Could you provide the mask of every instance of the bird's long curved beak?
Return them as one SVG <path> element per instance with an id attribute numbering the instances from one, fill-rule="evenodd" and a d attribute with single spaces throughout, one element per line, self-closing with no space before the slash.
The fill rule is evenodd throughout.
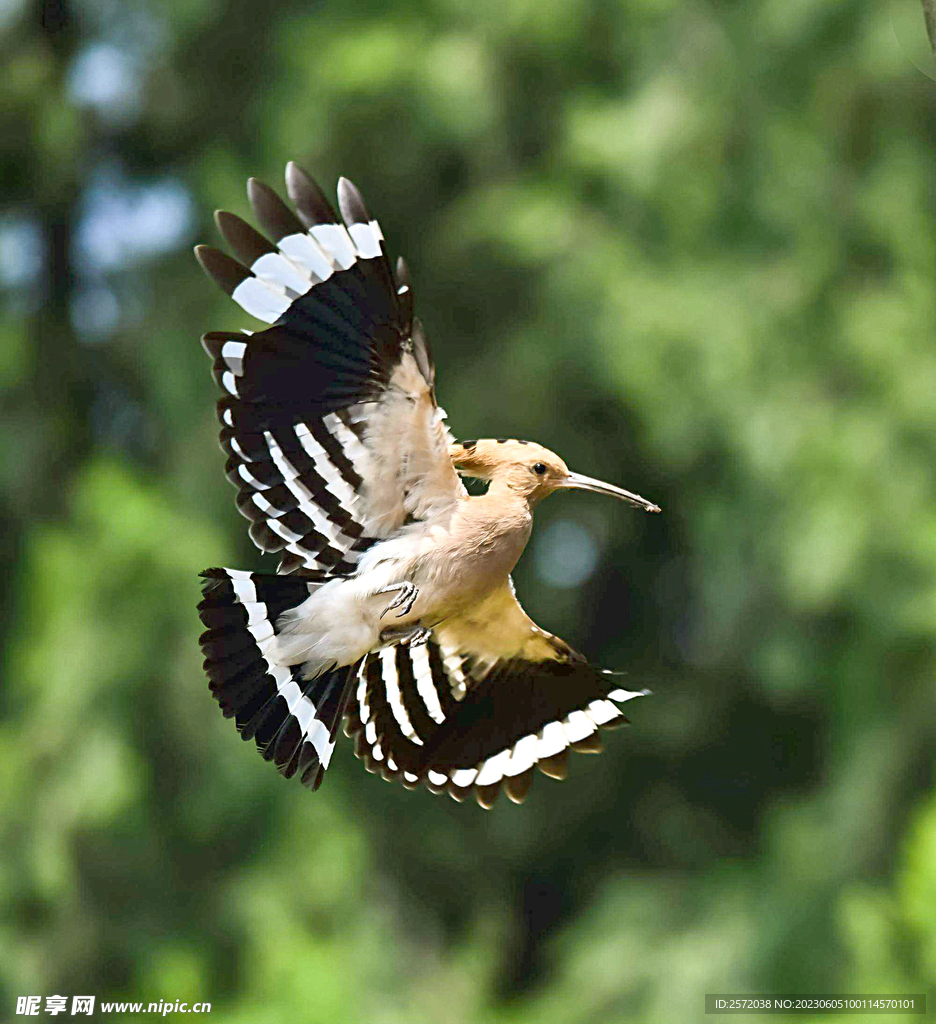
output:
<path id="1" fill-rule="evenodd" d="M 649 512 L 660 513 L 662 508 L 640 496 L 621 488 L 581 474 L 571 473 L 559 486 L 567 488 L 586 490 L 608 495 L 624 500 L 633 506 Z"/>

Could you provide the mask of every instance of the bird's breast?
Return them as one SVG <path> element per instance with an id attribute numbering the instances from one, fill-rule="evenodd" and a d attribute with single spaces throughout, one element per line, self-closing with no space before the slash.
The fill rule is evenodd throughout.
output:
<path id="1" fill-rule="evenodd" d="M 410 527 L 400 536 L 383 541 L 369 549 L 359 563 L 357 577 L 366 584 L 366 599 L 377 613 L 386 606 L 386 599 L 377 592 L 380 588 L 405 580 L 417 586 L 418 597 L 407 614 L 394 621 L 399 626 L 419 621 L 434 623 L 458 614 L 487 597 L 503 585 L 522 553 L 530 535 L 531 517 L 527 508 L 504 511 L 468 500 L 441 521 Z"/>
<path id="2" fill-rule="evenodd" d="M 488 514 L 484 509 L 476 510 L 469 507 L 462 514 L 454 516 L 447 529 L 430 530 L 420 574 L 424 576 L 438 614 L 452 614 L 454 609 L 460 610 L 480 600 L 502 585 L 518 561 L 530 536 L 531 522 L 529 514 L 500 515 Z"/>

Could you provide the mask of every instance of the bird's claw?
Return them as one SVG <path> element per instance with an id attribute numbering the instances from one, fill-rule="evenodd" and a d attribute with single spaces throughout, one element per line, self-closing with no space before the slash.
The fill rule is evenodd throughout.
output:
<path id="1" fill-rule="evenodd" d="M 431 635 L 431 630 L 418 625 L 410 627 L 388 627 L 381 631 L 380 640 L 383 645 L 395 642 L 403 646 L 407 646 L 412 648 L 426 644 Z"/>
<path id="2" fill-rule="evenodd" d="M 377 591 L 378 594 L 395 592 L 399 591 L 398 596 L 391 601 L 381 614 L 381 619 L 390 611 L 397 608 L 401 608 L 396 617 L 401 618 L 409 613 L 418 596 L 418 589 L 409 580 L 396 584 L 392 584 Z"/>

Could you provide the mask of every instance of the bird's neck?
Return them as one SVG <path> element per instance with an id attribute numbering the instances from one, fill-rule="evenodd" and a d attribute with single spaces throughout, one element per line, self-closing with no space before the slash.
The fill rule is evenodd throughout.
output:
<path id="1" fill-rule="evenodd" d="M 505 514 L 515 513 L 527 516 L 532 512 L 532 504 L 527 496 L 515 490 L 504 479 L 494 479 L 490 483 L 486 492 L 483 496 L 490 505 L 497 507 L 503 507 Z"/>

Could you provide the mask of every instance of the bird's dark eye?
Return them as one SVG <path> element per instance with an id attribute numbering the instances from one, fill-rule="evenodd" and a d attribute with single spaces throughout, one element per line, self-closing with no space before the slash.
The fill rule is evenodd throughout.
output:
<path id="1" fill-rule="evenodd" d="M 536 462 L 532 467 L 533 471 L 538 475 L 542 475 L 546 473 L 547 469 L 546 465 L 541 462 Z"/>

